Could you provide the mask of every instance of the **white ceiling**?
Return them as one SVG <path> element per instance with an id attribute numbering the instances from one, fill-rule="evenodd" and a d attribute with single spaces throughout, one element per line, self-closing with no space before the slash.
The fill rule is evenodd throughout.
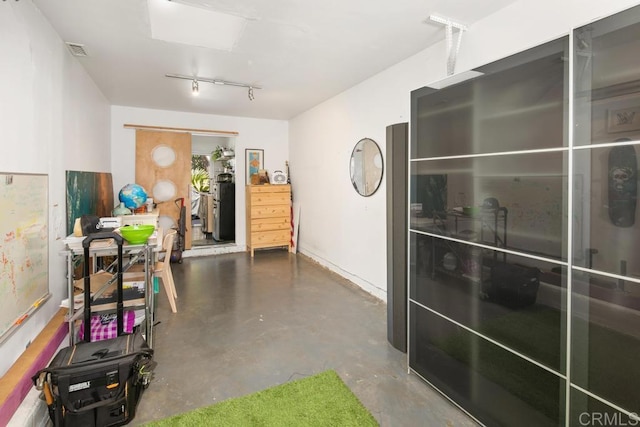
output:
<path id="1" fill-rule="evenodd" d="M 246 24 L 232 50 L 219 50 L 151 39 L 148 0 L 32 0 L 65 42 L 83 43 L 89 56 L 78 58 L 111 104 L 158 109 L 274 119 L 289 119 L 444 38 L 444 27 L 428 20 L 429 15 L 436 13 L 468 26 L 516 0 L 329 0 L 316 1 L 290 0 L 173 0 L 183 5 L 195 6 L 204 10 L 225 13 L 246 18 Z M 200 83 L 200 96 L 191 96 L 191 81 L 166 78 L 167 73 L 179 74 L 239 82 L 260 86 L 255 92 L 255 100 L 250 101 L 245 88 Z"/>

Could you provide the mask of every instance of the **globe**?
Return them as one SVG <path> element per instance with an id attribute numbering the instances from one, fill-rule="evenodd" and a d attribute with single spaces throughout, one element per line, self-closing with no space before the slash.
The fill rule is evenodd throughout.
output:
<path id="1" fill-rule="evenodd" d="M 147 194 L 144 188 L 137 184 L 127 184 L 120 190 L 119 195 L 119 199 L 127 208 L 131 209 L 135 209 L 140 207 L 144 205 L 147 199 Z"/>

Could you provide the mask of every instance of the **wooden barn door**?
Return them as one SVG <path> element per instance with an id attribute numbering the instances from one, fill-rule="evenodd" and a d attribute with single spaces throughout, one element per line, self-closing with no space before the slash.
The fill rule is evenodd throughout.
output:
<path id="1" fill-rule="evenodd" d="M 177 228 L 180 214 L 179 204 L 174 201 L 183 197 L 186 208 L 185 219 L 186 223 L 185 240 L 185 249 L 191 249 L 191 196 L 190 192 L 191 172 L 191 133 L 182 132 L 136 130 L 136 166 L 135 175 L 136 183 L 142 185 L 158 206 L 160 217 L 159 221 L 160 225 L 165 231 L 171 228 Z"/>

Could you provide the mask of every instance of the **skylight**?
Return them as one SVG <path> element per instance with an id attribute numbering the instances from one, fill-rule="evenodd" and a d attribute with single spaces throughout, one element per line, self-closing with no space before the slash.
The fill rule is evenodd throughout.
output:
<path id="1" fill-rule="evenodd" d="M 160 0 L 148 0 L 149 15 L 151 26 L 151 35 L 153 39 L 229 51 L 234 48 L 246 24 L 246 19 L 237 16 L 205 9 L 174 1 Z"/>

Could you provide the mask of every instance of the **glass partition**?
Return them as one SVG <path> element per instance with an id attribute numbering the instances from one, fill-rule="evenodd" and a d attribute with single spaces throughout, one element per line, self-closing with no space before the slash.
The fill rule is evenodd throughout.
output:
<path id="1" fill-rule="evenodd" d="M 423 88 L 413 92 L 410 154 L 409 297 L 409 367 L 485 425 L 640 425 L 640 394 L 636 389 L 640 378 L 636 364 L 640 348 L 640 212 L 637 206 L 640 135 L 640 5 L 573 30 L 571 35 L 475 69 L 484 74 L 443 89 Z"/>
<path id="2" fill-rule="evenodd" d="M 424 158 L 561 147 L 568 145 L 564 123 L 567 103 L 568 38 L 563 38 L 476 69 L 485 75 L 436 91 L 428 87 L 417 91 L 413 96 L 411 158 Z"/>

